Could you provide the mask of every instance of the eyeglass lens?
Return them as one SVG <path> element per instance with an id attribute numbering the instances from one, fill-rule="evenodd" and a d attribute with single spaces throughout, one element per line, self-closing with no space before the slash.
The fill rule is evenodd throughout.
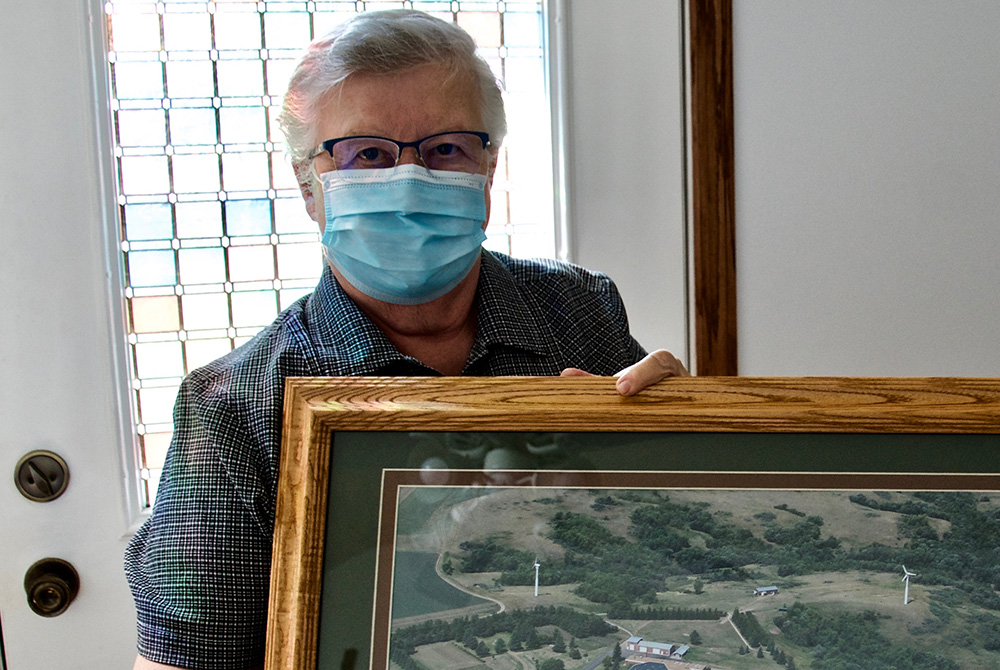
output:
<path id="1" fill-rule="evenodd" d="M 475 173 L 481 169 L 485 150 L 482 139 L 477 135 L 470 133 L 448 133 L 427 138 L 418 145 L 417 151 L 425 167 L 429 169 Z M 334 160 L 336 169 L 343 170 L 370 169 L 381 169 L 394 167 L 399 159 L 400 147 L 391 140 L 374 137 L 352 137 L 339 140 L 330 147 L 330 152 Z"/>

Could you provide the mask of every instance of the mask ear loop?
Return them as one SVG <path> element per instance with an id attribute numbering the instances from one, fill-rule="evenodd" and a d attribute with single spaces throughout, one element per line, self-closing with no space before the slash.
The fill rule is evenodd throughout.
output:
<path id="1" fill-rule="evenodd" d="M 322 240 L 326 233 L 326 229 L 328 224 L 326 213 L 326 198 L 321 177 L 314 160 L 309 162 L 308 174 L 310 181 L 310 188 L 312 189 L 314 199 L 317 198 L 317 193 L 322 199 L 322 208 L 317 211 L 322 214 L 323 221 L 322 230 L 320 236 L 322 255 L 325 262 L 333 267 L 334 263 L 330 257 L 326 244 L 322 244 Z"/>

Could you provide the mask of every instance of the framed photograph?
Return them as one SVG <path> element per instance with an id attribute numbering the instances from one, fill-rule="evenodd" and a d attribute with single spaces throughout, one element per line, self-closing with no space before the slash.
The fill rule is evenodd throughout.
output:
<path id="1" fill-rule="evenodd" d="M 779 378 L 691 378 L 666 381 L 632 398 L 621 398 L 608 378 L 449 378 L 291 379 L 287 386 L 268 629 L 267 668 L 548 668 L 644 667 L 652 668 L 757 667 L 764 656 L 787 667 L 808 667 L 816 657 L 834 665 L 862 649 L 873 667 L 1000 668 L 1000 379 Z"/>

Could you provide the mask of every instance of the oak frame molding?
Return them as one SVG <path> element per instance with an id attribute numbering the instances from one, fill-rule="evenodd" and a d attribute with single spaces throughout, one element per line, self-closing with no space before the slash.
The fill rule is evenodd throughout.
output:
<path id="1" fill-rule="evenodd" d="M 334 431 L 556 431 L 826 433 L 933 433 L 1000 434 L 1000 378 L 682 378 L 665 381 L 633 397 L 623 398 L 615 392 L 613 378 L 368 378 L 348 378 L 289 378 L 286 382 L 280 477 L 276 514 L 267 635 L 266 668 L 297 670 L 316 668 L 331 442 Z"/>

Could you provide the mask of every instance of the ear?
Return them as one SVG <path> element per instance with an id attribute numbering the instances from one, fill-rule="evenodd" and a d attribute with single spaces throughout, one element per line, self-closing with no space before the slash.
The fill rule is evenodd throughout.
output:
<path id="1" fill-rule="evenodd" d="M 489 154 L 490 158 L 487 174 L 487 184 L 486 186 L 487 190 L 491 189 L 496 169 L 498 164 L 499 148 L 495 150 L 491 150 Z"/>
<path id="2" fill-rule="evenodd" d="M 293 164 L 293 168 L 309 217 L 322 226 L 323 222 L 318 218 L 317 201 L 313 190 L 315 182 L 309 160 Z"/>

